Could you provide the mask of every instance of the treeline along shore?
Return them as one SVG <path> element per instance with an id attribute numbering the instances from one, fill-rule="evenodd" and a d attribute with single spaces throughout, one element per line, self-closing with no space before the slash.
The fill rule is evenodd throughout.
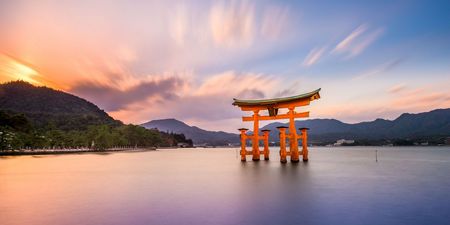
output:
<path id="1" fill-rule="evenodd" d="M 140 148 L 124 146 L 125 147 L 115 147 L 103 150 L 98 150 L 90 148 L 86 148 L 64 149 L 31 149 L 9 150 L 4 150 L 0 151 L 0 156 L 5 156 L 28 155 L 44 155 L 65 154 L 72 154 L 95 153 L 103 153 L 101 154 L 107 153 L 122 152 L 126 151 L 127 152 L 133 152 L 154 151 L 158 149 L 156 147 Z"/>
<path id="2" fill-rule="evenodd" d="M 60 130 L 51 123 L 42 127 L 35 127 L 24 114 L 20 114 L 2 111 L 0 111 L 0 150 L 9 152 L 13 151 L 30 152 L 30 151 L 41 152 L 45 151 L 52 152 L 88 151 L 109 150 L 123 150 L 141 148 L 151 148 L 176 146 L 180 142 L 193 144 L 191 140 L 187 140 L 183 134 L 178 134 L 161 132 L 155 129 L 151 130 L 135 125 L 92 125 L 80 130 Z"/>

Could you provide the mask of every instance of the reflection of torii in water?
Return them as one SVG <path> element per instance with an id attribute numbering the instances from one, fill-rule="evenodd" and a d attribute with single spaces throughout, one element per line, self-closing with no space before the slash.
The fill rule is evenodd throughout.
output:
<path id="1" fill-rule="evenodd" d="M 257 100 L 244 100 L 234 99 L 233 105 L 238 106 L 243 111 L 253 111 L 253 116 L 244 116 L 242 121 L 254 121 L 253 135 L 247 135 L 246 133 L 248 129 L 243 128 L 239 129 L 241 133 L 241 161 L 246 161 L 246 155 L 253 155 L 252 160 L 256 161 L 260 160 L 260 155 L 264 153 L 264 159 L 268 161 L 269 157 L 268 139 L 270 130 L 262 130 L 264 136 L 259 136 L 259 120 L 289 119 L 289 127 L 278 127 L 280 134 L 280 155 L 282 164 L 287 162 L 286 158 L 289 154 L 292 162 L 299 162 L 299 156 L 302 155 L 304 161 L 308 161 L 307 136 L 307 132 L 308 128 L 300 128 L 301 132 L 299 136 L 297 133 L 295 127 L 295 118 L 304 118 L 309 117 L 309 112 L 295 112 L 295 107 L 307 106 L 312 101 L 320 98 L 319 91 L 322 89 L 318 89 L 308 93 L 290 97 L 269 99 Z M 246 151 L 246 139 L 252 139 L 252 151 Z M 259 140 L 264 140 L 264 151 L 259 151 Z M 285 114 L 278 114 L 279 109 L 282 109 L 286 107 L 289 111 Z M 302 139 L 302 151 L 299 151 L 298 144 L 298 139 Z M 259 115 L 260 110 L 268 110 L 268 115 Z M 289 152 L 286 151 L 286 138 L 289 139 Z M 286 128 L 289 128 L 289 133 L 286 135 Z"/>

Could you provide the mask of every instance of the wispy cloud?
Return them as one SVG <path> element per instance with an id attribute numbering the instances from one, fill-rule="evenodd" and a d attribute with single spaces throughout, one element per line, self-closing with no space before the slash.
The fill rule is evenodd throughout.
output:
<path id="1" fill-rule="evenodd" d="M 349 48 L 350 48 L 351 44 L 355 41 L 355 39 L 365 32 L 367 30 L 367 26 L 368 25 L 364 24 L 358 27 L 353 31 L 344 39 L 339 43 L 336 46 L 334 50 L 337 51 L 344 51 Z"/>
<path id="2" fill-rule="evenodd" d="M 209 20 L 211 36 L 213 41 L 216 46 L 231 48 L 247 48 L 251 46 L 256 42 L 260 43 L 266 41 L 275 41 L 284 35 L 289 34 L 289 8 L 276 5 L 267 5 L 263 7 L 256 7 L 255 1 L 225 1 L 223 2 L 216 2 L 212 7 L 209 13 Z"/>
<path id="3" fill-rule="evenodd" d="M 349 57 L 353 57 L 359 55 L 377 39 L 383 34 L 384 30 L 385 29 L 379 28 L 366 35 L 364 39 L 363 39 L 358 43 L 350 50 L 350 54 Z"/>
<path id="4" fill-rule="evenodd" d="M 263 14 L 262 18 L 260 31 L 262 36 L 270 40 L 276 40 L 284 34 L 286 34 L 289 28 L 289 8 L 285 6 L 284 7 L 278 6 L 267 6 Z"/>
<path id="5" fill-rule="evenodd" d="M 406 92 L 391 100 L 388 104 L 393 108 L 399 111 L 408 112 L 421 111 L 425 111 L 429 109 L 442 108 L 448 108 L 450 105 L 450 94 L 444 91 L 434 90 L 430 88 L 418 88 L 420 89 L 413 90 L 413 94 Z"/>
<path id="6" fill-rule="evenodd" d="M 253 73 L 240 73 L 233 71 L 227 71 L 222 73 L 213 75 L 203 81 L 199 86 L 192 90 L 193 95 L 212 95 L 216 94 L 232 96 L 240 98 L 250 97 L 252 96 L 243 96 L 239 94 L 249 94 L 244 90 L 258 90 L 262 92 L 268 93 L 268 90 L 273 90 L 276 86 L 280 84 L 279 81 L 280 80 L 268 75 Z"/>
<path id="7" fill-rule="evenodd" d="M 298 90 L 297 90 L 300 85 L 301 84 L 297 81 L 293 82 L 292 82 L 290 86 L 286 88 L 281 90 L 274 95 L 274 97 L 286 97 L 286 96 L 298 94 Z"/>
<path id="8" fill-rule="evenodd" d="M 346 58 L 351 58 L 356 56 L 360 54 L 367 48 L 383 34 L 384 30 L 383 28 L 378 28 L 371 31 L 370 32 L 369 27 L 366 23 L 358 27 L 353 31 L 349 35 L 336 45 L 332 53 L 344 54 Z"/>
<path id="9" fill-rule="evenodd" d="M 375 76 L 381 74 L 386 73 L 392 70 L 402 63 L 404 59 L 398 58 L 386 62 L 380 65 L 375 68 L 365 72 L 361 74 L 354 77 L 354 79 L 361 79 Z"/>
<path id="10" fill-rule="evenodd" d="M 344 55 L 344 58 L 347 59 L 354 57 L 360 54 L 367 48 L 383 33 L 383 29 L 379 28 L 369 32 L 369 28 L 367 24 L 362 24 L 353 31 L 333 48 L 331 51 L 327 50 L 327 47 L 313 48 L 308 54 L 303 61 L 302 66 L 309 67 L 315 64 L 321 60 L 325 54 L 339 54 Z"/>
<path id="11" fill-rule="evenodd" d="M 240 2 L 232 1 L 227 4 L 217 4 L 212 7 L 210 14 L 210 23 L 213 39 L 216 44 L 228 47 L 243 46 L 247 46 L 251 45 L 254 37 L 255 16 L 255 9 L 254 5 L 248 2 Z"/>
<path id="12" fill-rule="evenodd" d="M 388 89 L 388 93 L 394 94 L 399 93 L 406 89 L 406 85 L 403 83 L 399 83 L 401 84 L 397 84 L 393 86 Z"/>
<path id="13" fill-rule="evenodd" d="M 308 67 L 313 65 L 317 63 L 321 58 L 325 52 L 326 51 L 326 47 L 321 47 L 323 48 L 315 48 L 311 50 L 304 60 L 302 64 L 303 66 Z"/>

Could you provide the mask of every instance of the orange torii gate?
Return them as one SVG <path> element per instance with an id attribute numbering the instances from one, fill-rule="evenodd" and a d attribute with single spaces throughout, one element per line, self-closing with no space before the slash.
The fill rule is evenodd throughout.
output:
<path id="1" fill-rule="evenodd" d="M 241 161 L 246 161 L 246 155 L 253 155 L 252 160 L 256 161 L 260 160 L 260 155 L 263 154 L 265 160 L 269 160 L 269 142 L 268 144 L 270 130 L 262 130 L 263 134 L 261 137 L 259 134 L 259 121 L 266 120 L 289 119 L 289 127 L 279 126 L 278 128 L 280 136 L 280 160 L 283 164 L 287 162 L 286 156 L 290 156 L 292 162 L 299 162 L 299 156 L 302 155 L 304 161 L 308 161 L 307 136 L 307 132 L 308 128 L 300 128 L 301 133 L 297 135 L 294 118 L 304 118 L 309 117 L 309 112 L 295 112 L 295 107 L 307 106 L 312 101 L 320 98 L 319 91 L 322 89 L 318 89 L 308 93 L 290 97 L 269 99 L 255 100 L 244 100 L 234 99 L 233 105 L 238 106 L 243 111 L 252 111 L 254 115 L 241 117 L 243 121 L 254 121 L 253 134 L 249 135 L 247 133 L 248 129 L 244 128 L 238 129 L 241 133 Z M 252 151 L 246 151 L 246 140 L 248 139 L 252 140 Z M 259 151 L 259 141 L 264 140 L 264 151 Z M 288 109 L 287 114 L 278 114 L 279 109 L 283 109 L 284 108 Z M 298 139 L 302 140 L 302 151 L 299 151 L 298 144 Z M 260 115 L 259 112 L 263 110 L 268 110 L 268 115 Z M 286 139 L 289 139 L 289 151 L 286 150 Z M 286 135 L 286 129 L 290 132 Z"/>

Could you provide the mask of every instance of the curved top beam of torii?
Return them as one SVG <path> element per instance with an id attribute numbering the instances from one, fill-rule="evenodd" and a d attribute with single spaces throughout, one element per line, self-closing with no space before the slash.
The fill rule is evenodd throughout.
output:
<path id="1" fill-rule="evenodd" d="M 273 105 L 283 103 L 288 103 L 296 101 L 306 100 L 306 99 L 310 101 L 321 98 L 319 93 L 321 89 L 321 88 L 318 89 L 311 92 L 298 95 L 289 97 L 277 98 L 270 99 L 250 100 L 242 100 L 234 98 L 232 99 L 234 100 L 233 105 L 241 107 L 242 106 L 262 106 Z"/>
<path id="2" fill-rule="evenodd" d="M 268 99 L 252 100 L 247 100 L 233 99 L 234 101 L 232 104 L 241 108 L 242 111 L 251 111 L 268 110 L 270 117 L 264 118 L 265 119 L 285 119 L 284 116 L 280 116 L 276 117 L 278 113 L 278 109 L 283 108 L 292 108 L 309 105 L 310 101 L 312 101 L 321 98 L 319 93 L 321 89 L 318 89 L 311 92 L 289 97 Z M 309 112 L 308 115 L 298 115 L 295 117 L 309 117 Z M 251 119 L 244 118 L 243 117 L 244 121 L 248 121 Z"/>

